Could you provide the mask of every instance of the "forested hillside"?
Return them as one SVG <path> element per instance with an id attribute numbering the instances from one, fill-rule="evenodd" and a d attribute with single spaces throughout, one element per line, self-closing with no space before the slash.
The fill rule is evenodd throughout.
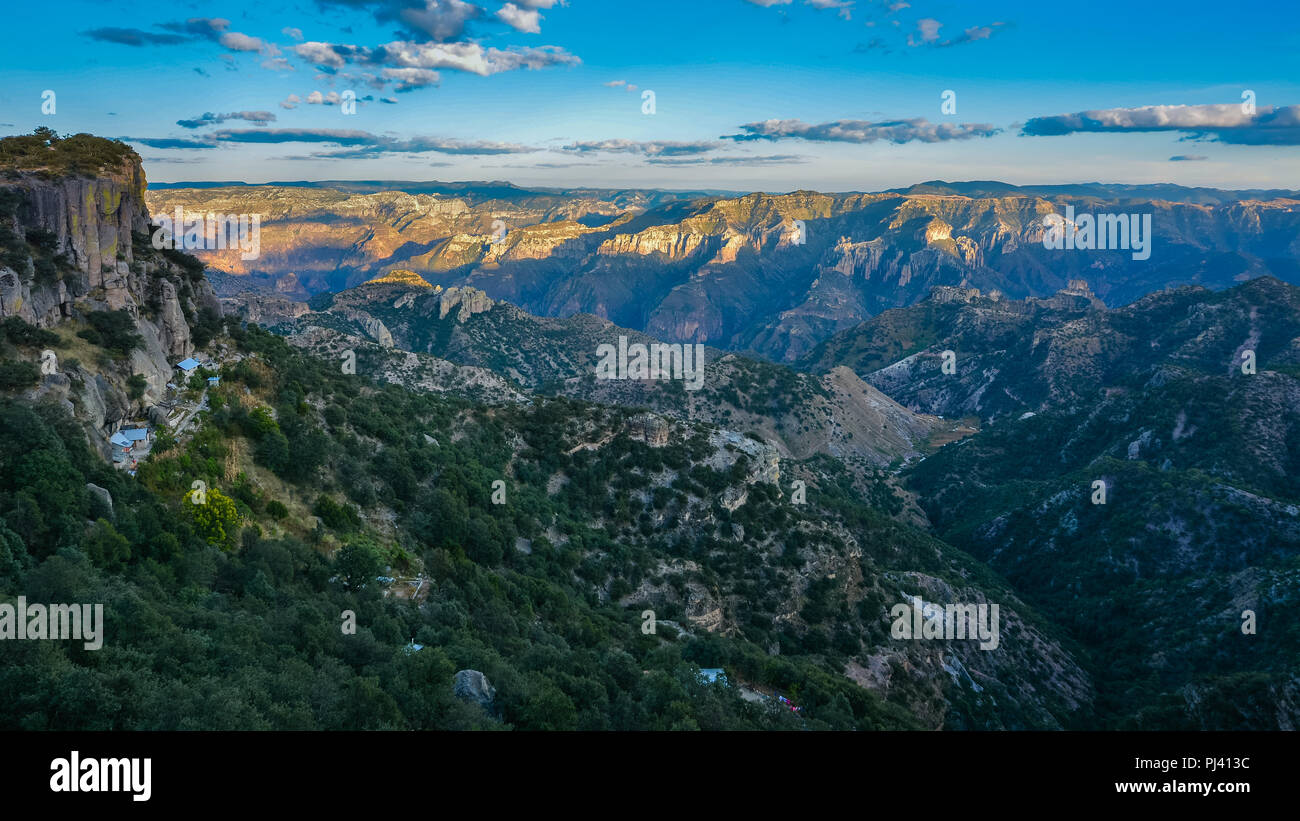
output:
<path id="1" fill-rule="evenodd" d="M 234 325 L 227 341 L 238 354 L 211 395 L 211 419 L 185 444 L 161 443 L 133 481 L 89 453 L 80 430 L 53 406 L 5 401 L 3 432 L 4 588 L 36 600 L 105 602 L 108 639 L 100 652 L 38 643 L 3 644 L 6 726 L 65 728 L 559 728 L 920 727 L 946 721 L 971 726 L 1062 726 L 1088 698 L 1088 681 L 1033 614 L 1010 615 L 1002 654 L 962 653 L 967 669 L 999 694 L 992 698 L 926 671 L 927 654 L 891 651 L 885 610 L 900 585 L 933 590 L 975 588 L 1008 603 L 1011 594 L 971 561 L 860 503 L 848 476 L 824 461 L 800 470 L 814 488 L 807 509 L 791 504 L 762 464 L 763 446 L 730 442 L 708 428 L 674 428 L 669 442 L 647 443 L 633 413 L 559 399 L 495 406 L 377 386 L 291 348 L 279 337 Z M 1047 654 L 1074 682 L 1067 691 L 1026 696 L 1014 653 Z M 803 708 L 797 714 L 742 700 L 740 688 L 701 684 L 696 669 L 722 666 L 754 692 L 781 691 Z M 490 709 L 467 706 L 452 695 L 452 674 L 461 668 L 482 671 L 497 690 Z M 881 655 L 897 667 L 885 698 L 842 675 L 843 666 Z M 643 609 L 655 610 L 657 633 L 643 634 Z M 89 481 L 112 494 L 111 509 L 86 489 Z M 356 613 L 356 635 L 344 634 L 341 620 L 348 609 Z M 412 600 L 405 581 L 418 573 L 426 583 Z M 206 503 L 192 504 L 195 481 L 206 483 Z M 503 480 L 505 503 L 492 503 L 497 480 Z"/>

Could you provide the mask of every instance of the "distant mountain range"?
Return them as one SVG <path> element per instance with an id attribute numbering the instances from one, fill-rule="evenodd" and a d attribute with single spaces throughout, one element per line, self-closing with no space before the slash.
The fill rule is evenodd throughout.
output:
<path id="1" fill-rule="evenodd" d="M 956 195 L 977 198 L 1020 196 L 1095 198 L 1101 200 L 1122 200 L 1126 199 L 1199 204 L 1226 204 L 1248 200 L 1296 199 L 1300 192 L 1286 189 L 1221 189 L 1183 186 L 1172 184 L 1120 184 L 1099 182 L 1049 185 L 1015 185 L 994 181 L 945 182 L 936 180 L 916 184 L 905 188 L 888 189 L 892 192 L 911 195 Z"/>
<path id="2" fill-rule="evenodd" d="M 534 191 L 495 184 L 428 184 L 432 193 L 385 190 L 377 183 L 151 189 L 146 197 L 154 213 L 170 213 L 178 206 L 197 212 L 262 214 L 261 257 L 246 262 L 235 251 L 195 252 L 213 268 L 236 277 L 220 283 L 226 296 L 250 282 L 299 299 L 360 284 L 392 270 L 407 269 L 442 287 L 472 286 L 539 316 L 563 317 L 586 312 L 666 341 L 697 342 L 786 362 L 805 356 L 824 339 L 889 309 L 915 304 L 938 286 L 975 288 L 1015 299 L 1051 296 L 1079 279 L 1105 304 L 1119 306 L 1168 287 L 1195 284 L 1219 290 L 1263 274 L 1300 284 L 1300 201 L 1283 191 L 1230 192 L 1165 186 L 1084 185 L 1032 187 L 978 182 L 921 184 L 903 192 L 828 194 L 806 191 L 777 195 L 699 196 L 643 191 Z M 1059 250 L 1044 247 L 1045 215 L 1064 213 L 1069 206 L 1079 213 L 1150 215 L 1153 235 L 1146 260 L 1127 250 Z"/>
<path id="3" fill-rule="evenodd" d="M 608 198 L 631 192 L 650 197 L 659 195 L 666 199 L 690 199 L 708 196 L 731 197 L 745 195 L 744 191 L 712 189 L 684 190 L 662 189 L 625 189 L 522 187 L 506 181 L 299 180 L 258 183 L 235 181 L 151 182 L 148 190 L 201 189 L 236 187 L 292 187 L 328 189 L 364 194 L 398 191 L 413 194 L 436 194 L 460 196 L 469 199 L 505 199 L 541 196 L 580 196 Z M 1111 199 L 1129 198 L 1205 204 L 1220 204 L 1251 199 L 1297 198 L 1300 192 L 1286 189 L 1221 189 L 1163 184 L 1080 183 L 1049 185 L 1017 185 L 995 181 L 976 181 L 952 182 L 933 180 L 901 188 L 886 189 L 884 193 L 958 195 L 971 197 L 1032 196 L 1069 196 Z M 870 193 L 860 191 L 836 193 Z"/>
<path id="4" fill-rule="evenodd" d="M 236 181 L 150 183 L 150 191 L 233 188 L 301 188 L 334 190 L 357 194 L 396 192 L 433 195 L 454 196 L 476 203 L 492 200 L 527 200 L 545 197 L 603 199 L 653 203 L 710 196 L 734 195 L 739 192 L 709 189 L 685 190 L 524 187 L 505 181 L 423 181 L 302 180 L 259 183 Z"/>

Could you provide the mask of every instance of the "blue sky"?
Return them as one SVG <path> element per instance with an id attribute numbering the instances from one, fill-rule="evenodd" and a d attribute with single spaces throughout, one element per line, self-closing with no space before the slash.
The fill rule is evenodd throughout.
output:
<path id="1" fill-rule="evenodd" d="M 508 180 L 527 185 L 771 190 L 876 190 L 934 179 L 997 179 L 1020 184 L 1092 181 L 1300 189 L 1300 11 L 1286 1 L 1231 5 L 1160 2 L 1031 3 L 844 0 L 475 0 L 318 0 L 310 2 L 119 4 L 73 1 L 10 8 L 8 47 L 1 55 L 0 132 L 21 133 L 38 126 L 126 138 L 143 154 L 151 181 L 345 179 Z M 42 114 L 42 92 L 55 91 L 55 112 Z M 942 108 L 946 90 L 955 92 L 955 114 Z M 645 91 L 654 92 L 654 113 L 643 113 Z M 351 115 L 342 101 L 348 91 L 359 100 Z M 1254 108 L 1242 104 L 1245 90 L 1254 92 Z"/>

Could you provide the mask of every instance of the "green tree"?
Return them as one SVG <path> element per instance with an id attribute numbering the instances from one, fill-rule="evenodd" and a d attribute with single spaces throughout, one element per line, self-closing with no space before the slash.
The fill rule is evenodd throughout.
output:
<path id="1" fill-rule="evenodd" d="M 96 564 L 107 567 L 117 567 L 128 561 L 131 555 L 131 544 L 107 519 L 99 518 L 84 541 L 85 552 Z"/>
<path id="2" fill-rule="evenodd" d="M 136 331 L 135 321 L 125 309 L 113 311 L 94 311 L 87 313 L 85 318 L 91 327 L 83 331 L 79 334 L 93 343 L 98 344 L 121 356 L 127 356 L 135 349 L 143 345 L 143 339 Z"/>
<path id="3" fill-rule="evenodd" d="M 24 361 L 6 361 L 0 363 L 0 390 L 11 391 L 26 388 L 36 384 L 40 377 L 39 369 L 31 363 Z"/>
<path id="4" fill-rule="evenodd" d="M 320 518 L 323 524 L 331 529 L 343 532 L 350 532 L 360 528 L 361 522 L 358 512 L 352 505 L 345 503 L 341 505 L 328 496 L 322 494 L 317 499 L 313 507 L 313 513 Z"/>
<path id="5" fill-rule="evenodd" d="M 577 721 L 577 711 L 573 702 L 553 681 L 538 674 L 533 674 L 532 691 L 520 711 L 519 719 L 522 727 L 531 730 L 541 730 L 564 731 L 574 729 Z"/>
<path id="6" fill-rule="evenodd" d="M 277 428 L 263 436 L 257 446 L 255 453 L 257 462 L 278 474 L 285 470 L 290 460 L 290 448 L 288 440 Z"/>
<path id="7" fill-rule="evenodd" d="M 8 528 L 4 520 L 0 518 L 0 577 L 16 578 L 30 563 L 30 558 L 20 536 Z"/>
<path id="8" fill-rule="evenodd" d="M 195 532 L 211 544 L 226 550 L 232 549 L 235 545 L 241 523 L 241 519 L 234 501 L 216 488 L 206 490 L 205 501 L 195 502 L 196 491 L 191 491 L 185 495 L 182 505 L 182 510 L 194 528 Z"/>
<path id="9" fill-rule="evenodd" d="M 377 547 L 368 540 L 357 540 L 340 548 L 335 558 L 335 568 L 349 589 L 360 589 L 376 577 L 383 565 L 383 559 Z"/>

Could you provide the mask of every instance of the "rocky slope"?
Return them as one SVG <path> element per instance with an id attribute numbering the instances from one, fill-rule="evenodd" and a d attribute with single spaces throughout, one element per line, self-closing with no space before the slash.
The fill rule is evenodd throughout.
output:
<path id="1" fill-rule="evenodd" d="M 685 380 L 598 379 L 595 375 L 600 345 L 616 346 L 621 335 L 631 344 L 655 344 L 655 339 L 585 313 L 562 319 L 534 316 L 471 287 L 436 287 L 410 271 L 398 271 L 316 302 L 318 312 L 279 311 L 268 326 L 296 334 L 308 327 L 328 328 L 398 349 L 431 355 L 464 366 L 490 370 L 526 390 L 565 395 L 608 404 L 651 408 L 681 419 L 708 422 L 748 432 L 774 444 L 784 456 L 802 459 L 823 453 L 867 472 L 919 457 L 935 435 L 952 433 L 956 425 L 903 407 L 846 369 L 816 377 L 798 373 L 787 367 L 713 349 L 704 349 L 705 368 L 697 390 L 688 389 Z M 226 299 L 229 308 L 251 317 L 266 314 L 265 299 L 246 296 Z"/>
<path id="2" fill-rule="evenodd" d="M 256 458 L 231 468 L 298 509 L 323 488 L 355 505 L 357 521 L 424 558 L 406 573 L 431 575 L 435 588 L 421 612 L 448 618 L 446 566 L 429 544 L 464 554 L 503 579 L 537 586 L 556 576 L 638 633 L 645 609 L 655 612 L 659 631 L 639 638 L 656 653 L 694 647 L 701 667 L 730 653 L 729 671 L 755 686 L 789 688 L 789 671 L 814 665 L 824 679 L 795 698 L 823 705 L 845 687 L 892 706 L 886 727 L 1014 729 L 1086 726 L 1094 716 L 1093 678 L 1055 627 L 977 563 L 891 514 L 902 504 L 886 481 L 851 476 L 836 459 L 788 459 L 778 448 L 735 430 L 647 411 L 556 397 L 494 395 L 490 387 L 471 404 L 438 388 L 436 379 L 424 356 L 366 342 L 358 349 L 356 376 L 341 377 L 335 365 L 343 333 L 315 325 L 288 337 L 306 357 L 265 332 L 249 330 L 248 345 L 279 379 L 314 385 L 297 412 L 282 404 L 277 418 L 327 435 L 304 456 L 319 468 L 297 488 L 284 488 Z M 931 602 L 995 603 L 1000 606 L 999 648 L 989 652 L 966 640 L 903 641 L 891 636 L 890 608 L 910 594 Z M 286 394 L 265 376 L 251 401 L 268 402 Z M 538 603 L 529 611 L 530 636 L 549 616 L 551 605 Z M 495 642 L 512 638 L 501 618 L 509 609 L 489 618 Z M 487 491 L 499 477 L 505 497 L 500 503 Z M 504 659 L 531 658 L 530 642 Z M 267 528 L 304 528 L 288 519 Z"/>
<path id="3" fill-rule="evenodd" d="M 1097 661 L 1099 706 L 1114 727 L 1289 730 L 1300 723 L 1291 694 L 1300 681 L 1295 652 L 1300 638 L 1286 614 L 1297 605 L 1296 555 L 1300 555 L 1300 347 L 1300 288 L 1262 277 L 1221 292 L 1184 288 L 1158 293 L 1116 310 L 1096 305 L 1082 293 L 1064 294 L 1048 303 L 989 299 L 973 291 L 943 292 L 916 306 L 889 312 L 826 342 L 806 364 L 815 369 L 847 366 L 915 410 L 943 414 L 979 414 L 986 422 L 978 435 L 942 449 L 904 474 L 940 537 L 986 561 L 1085 646 Z M 941 369 L 944 350 L 956 352 L 954 373 Z M 1268 623 L 1244 632 L 1247 611 Z"/>

